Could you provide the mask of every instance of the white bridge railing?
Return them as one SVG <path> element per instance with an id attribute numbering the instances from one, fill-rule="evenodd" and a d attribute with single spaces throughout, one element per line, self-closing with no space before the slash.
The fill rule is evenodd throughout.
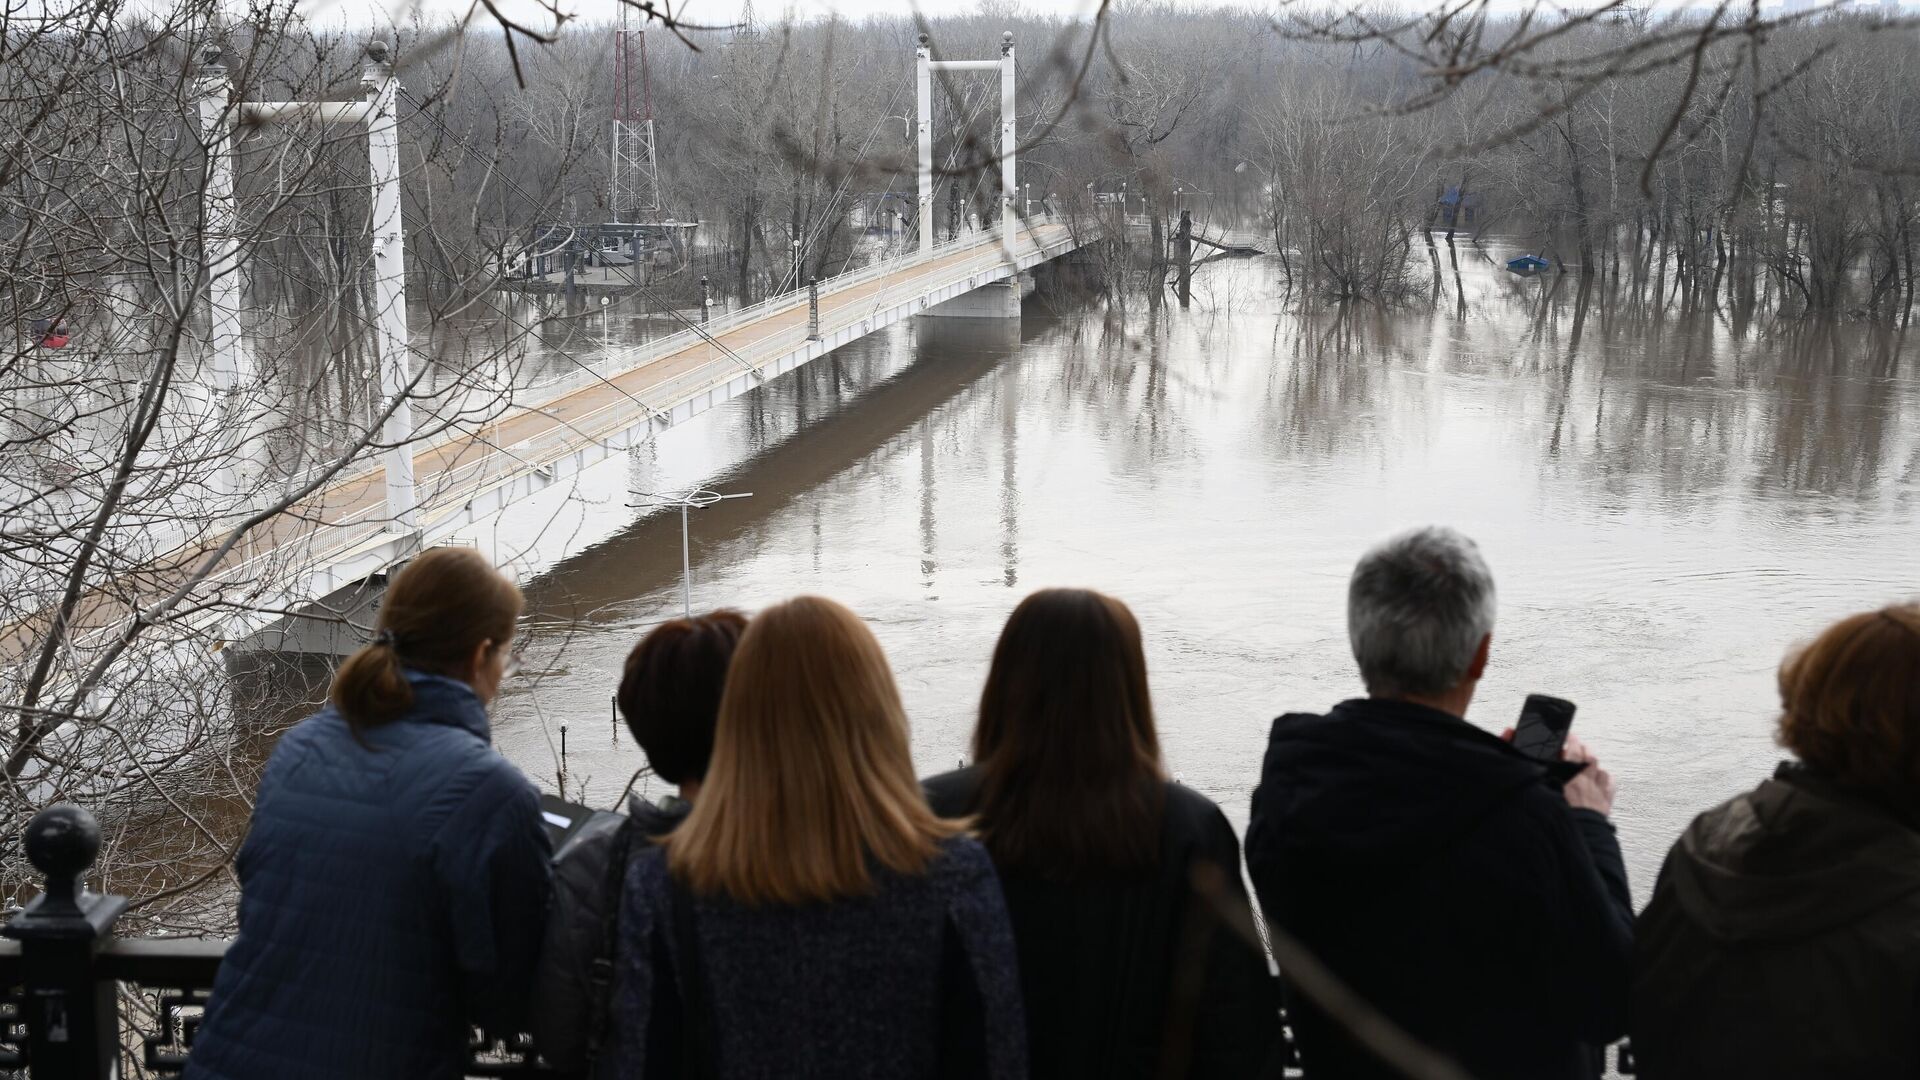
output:
<path id="1" fill-rule="evenodd" d="M 572 372 L 529 384 L 522 389 L 549 399 L 594 384 L 706 341 L 724 352 L 715 339 L 744 325 L 807 305 L 810 290 L 804 285 L 711 318 L 708 322 L 636 346 L 612 350 L 599 362 L 580 365 Z M 989 233 L 983 238 L 959 239 L 935 246 L 932 256 L 915 251 L 876 261 L 851 272 L 819 280 L 823 297 L 958 253 L 1006 246 L 1007 242 L 999 233 Z M 1021 236 L 1030 235 L 1030 226 L 1022 229 Z"/>

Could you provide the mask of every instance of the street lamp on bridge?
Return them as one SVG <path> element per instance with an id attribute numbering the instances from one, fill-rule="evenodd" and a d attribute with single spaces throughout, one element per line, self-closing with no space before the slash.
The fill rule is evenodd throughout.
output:
<path id="1" fill-rule="evenodd" d="M 647 501 L 627 505 L 634 508 L 653 508 L 678 507 L 681 518 L 683 577 L 682 587 L 683 617 L 691 618 L 691 582 L 688 510 L 705 508 L 725 500 L 753 497 L 751 493 L 720 494 L 708 489 L 695 488 L 677 492 L 645 492 L 635 493 Z"/>

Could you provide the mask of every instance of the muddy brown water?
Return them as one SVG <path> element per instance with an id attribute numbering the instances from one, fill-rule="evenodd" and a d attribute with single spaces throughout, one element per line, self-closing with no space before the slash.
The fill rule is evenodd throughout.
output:
<path id="1" fill-rule="evenodd" d="M 550 790 L 564 724 L 568 794 L 610 804 L 641 761 L 608 704 L 624 653 L 647 627 L 680 610 L 679 517 L 631 507 L 644 493 L 699 484 L 752 495 L 692 516 L 694 606 L 755 608 L 802 591 L 837 597 L 867 618 L 888 651 L 912 720 L 915 763 L 928 774 L 961 760 L 994 638 L 1013 604 L 1039 586 L 1084 584 L 1121 596 L 1142 620 L 1167 766 L 1243 825 L 1272 716 L 1321 708 L 1360 692 L 1344 634 L 1344 587 L 1354 559 L 1370 542 L 1415 523 L 1447 522 L 1478 538 L 1497 576 L 1501 602 L 1492 665 L 1469 719 L 1498 731 L 1533 690 L 1575 699 L 1578 729 L 1620 780 L 1616 820 L 1642 898 L 1670 842 L 1694 813 L 1757 782 L 1775 763 L 1773 672 L 1784 650 L 1843 614 L 1920 594 L 1920 369 L 1914 344 L 1861 325 L 1732 324 L 1714 316 L 1649 318 L 1596 301 L 1580 313 L 1570 283 L 1543 305 L 1544 278 L 1522 282 L 1479 262 L 1436 306 L 1299 314 L 1275 262 L 1217 263 L 1197 277 L 1191 309 L 1029 302 L 1021 327 L 919 321 L 864 340 L 672 432 L 536 521 L 509 522 L 486 539 L 497 551 L 537 542 L 582 548 L 529 584 L 532 663 L 494 709 L 499 747 Z"/>

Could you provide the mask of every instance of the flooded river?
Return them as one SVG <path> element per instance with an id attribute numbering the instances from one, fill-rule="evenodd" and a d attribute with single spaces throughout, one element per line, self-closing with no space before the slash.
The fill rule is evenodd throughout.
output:
<path id="1" fill-rule="evenodd" d="M 1142 621 L 1168 768 L 1244 824 L 1271 717 L 1361 693 L 1344 634 L 1345 580 L 1368 543 L 1405 526 L 1442 521 L 1479 539 L 1501 589 L 1492 665 L 1469 719 L 1498 731 L 1532 691 L 1575 699 L 1578 729 L 1620 780 L 1616 818 L 1641 898 L 1667 846 L 1693 813 L 1755 782 L 1775 762 L 1773 672 L 1784 650 L 1841 614 L 1920 593 L 1920 357 L 1913 346 L 1862 327 L 1732 326 L 1710 318 L 1651 320 L 1575 305 L 1571 281 L 1543 305 L 1545 283 L 1481 267 L 1432 308 L 1297 315 L 1270 261 L 1216 263 L 1197 277 L 1191 309 L 1119 311 L 1030 300 L 1020 330 L 923 320 L 862 341 L 677 430 L 542 515 L 518 515 L 490 539 L 497 551 L 579 535 L 581 551 L 531 583 L 533 669 L 497 706 L 496 741 L 550 790 L 564 724 L 568 794 L 611 803 L 642 758 L 612 721 L 609 700 L 625 652 L 647 627 L 680 609 L 679 516 L 632 508 L 642 493 L 700 485 L 753 495 L 692 514 L 693 604 L 753 609 L 799 591 L 835 596 L 869 619 L 892 659 L 912 719 L 916 763 L 929 774 L 961 759 L 996 632 L 1019 598 L 1044 585 L 1088 585 L 1124 598 Z"/>

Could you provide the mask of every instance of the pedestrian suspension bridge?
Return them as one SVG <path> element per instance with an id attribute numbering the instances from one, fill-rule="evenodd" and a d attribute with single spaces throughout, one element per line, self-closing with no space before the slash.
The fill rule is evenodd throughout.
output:
<path id="1" fill-rule="evenodd" d="M 269 626 L 282 613 L 318 600 L 337 610 L 343 596 L 422 549 L 506 513 L 520 503 L 691 418 L 851 342 L 913 317 L 1018 318 L 1027 271 L 1090 244 L 1086 230 L 1038 218 L 1021 221 L 1014 212 L 1016 141 L 1013 43 L 1008 33 L 995 60 L 934 61 L 924 34 L 917 48 L 919 241 L 916 250 L 731 311 L 640 347 L 609 350 L 601 360 L 539 387 L 515 389 L 512 406 L 491 422 L 426 441 L 415 436 L 405 396 L 417 362 L 408 345 L 395 106 L 399 88 L 383 48 L 369 49 L 365 103 L 228 103 L 219 74 L 202 88 L 214 147 L 228 145 L 227 116 L 260 120 L 301 110 L 326 122 L 366 126 L 373 188 L 375 347 L 389 411 L 381 436 L 385 453 L 253 531 L 246 546 L 217 567 L 214 582 L 248 583 L 251 614 L 226 613 L 223 635 L 231 641 Z M 938 71 L 998 73 L 1002 92 L 1000 225 L 939 245 L 934 236 L 931 76 Z M 213 351 L 238 350 L 237 288 L 212 293 Z M 209 213 L 216 246 L 232 218 L 230 171 L 216 169 Z M 244 358 L 216 356 L 215 371 L 237 371 Z M 272 582 L 271 596 L 258 593 L 261 581 Z"/>

